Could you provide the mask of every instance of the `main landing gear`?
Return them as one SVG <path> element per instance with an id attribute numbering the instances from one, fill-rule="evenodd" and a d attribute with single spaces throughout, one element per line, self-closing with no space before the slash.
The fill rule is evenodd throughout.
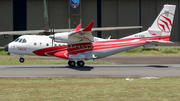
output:
<path id="1" fill-rule="evenodd" d="M 24 58 L 20 57 L 19 61 L 22 63 L 25 61 Z"/>
<path id="2" fill-rule="evenodd" d="M 76 65 L 75 61 L 69 61 L 68 64 L 70 67 L 74 67 Z M 80 67 L 83 67 L 85 63 L 83 62 L 85 61 L 77 61 L 77 65 Z"/>

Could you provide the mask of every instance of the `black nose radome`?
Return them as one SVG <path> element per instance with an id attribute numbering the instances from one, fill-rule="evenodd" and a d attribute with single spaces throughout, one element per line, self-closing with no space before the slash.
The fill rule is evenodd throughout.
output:
<path id="1" fill-rule="evenodd" d="M 6 45 L 4 49 L 6 50 L 4 51 L 8 51 L 8 45 Z"/>

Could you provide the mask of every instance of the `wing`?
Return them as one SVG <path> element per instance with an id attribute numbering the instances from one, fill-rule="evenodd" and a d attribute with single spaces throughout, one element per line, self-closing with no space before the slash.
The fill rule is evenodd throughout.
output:
<path id="1" fill-rule="evenodd" d="M 92 31 L 90 32 L 100 31 L 115 30 L 129 29 L 142 28 L 142 26 L 136 26 L 122 27 L 109 27 L 95 28 L 89 28 L 93 26 L 94 21 L 92 21 L 87 27 L 83 29 L 84 28 L 78 29 L 81 31 L 81 34 L 83 34 L 82 32 L 85 32 Z M 50 35 L 50 31 L 40 30 L 27 30 L 25 31 L 4 31 L 0 32 L 0 35 L 8 35 L 6 34 L 11 35 L 21 35 L 34 34 L 45 35 L 43 34 L 48 35 Z M 54 29 L 55 34 L 56 33 L 63 32 L 72 32 L 70 31 L 74 32 L 71 34 L 73 34 L 77 33 L 75 31 L 77 30 L 69 29 Z M 90 25 L 92 24 L 92 26 L 88 26 Z"/>
<path id="2" fill-rule="evenodd" d="M 26 31 L 6 31 L 0 32 L 0 35 L 6 35 L 4 34 L 13 35 L 21 35 L 34 34 L 40 34 L 40 35 L 45 33 L 50 34 L 50 31 L 38 30 L 28 30 Z M 54 29 L 55 32 L 68 32 L 74 30 L 72 29 Z"/>
<path id="3" fill-rule="evenodd" d="M 127 29 L 131 29 L 142 28 L 142 26 L 130 26 L 128 27 L 108 27 L 96 28 L 92 28 L 92 32 L 97 31 L 103 31 L 114 30 L 118 30 Z"/>

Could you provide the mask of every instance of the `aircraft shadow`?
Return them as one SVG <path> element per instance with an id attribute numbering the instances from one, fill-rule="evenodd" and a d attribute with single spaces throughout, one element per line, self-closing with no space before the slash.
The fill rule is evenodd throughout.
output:
<path id="1" fill-rule="evenodd" d="M 146 67 L 150 67 L 161 68 L 169 68 L 169 66 L 156 65 L 149 65 Z"/>
<path id="2" fill-rule="evenodd" d="M 76 67 L 64 66 L 44 66 L 46 67 L 42 66 L 43 67 L 39 66 L 34 66 L 30 67 L 32 66 L 28 66 L 22 67 L 24 66 L 20 66 L 18 67 L 7 67 L 9 68 L 13 68 L 13 69 L 17 68 L 26 69 L 31 68 L 35 69 L 42 68 L 47 68 L 45 69 L 49 68 L 52 69 L 56 69 L 60 68 L 58 69 L 63 68 L 67 68 L 76 70 L 81 71 L 92 71 L 90 70 L 94 69 L 94 67 L 88 66 L 81 67 L 75 66 Z"/>
<path id="3" fill-rule="evenodd" d="M 80 67 L 76 66 L 74 67 L 66 66 L 66 68 L 68 68 L 80 71 L 92 71 L 90 70 L 94 69 L 94 67 L 88 66 Z"/>

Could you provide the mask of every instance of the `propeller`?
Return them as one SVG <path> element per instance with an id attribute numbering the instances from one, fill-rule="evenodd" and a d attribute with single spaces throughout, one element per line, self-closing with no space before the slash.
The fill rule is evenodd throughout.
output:
<path id="1" fill-rule="evenodd" d="M 54 37 L 54 26 L 51 30 L 49 37 L 52 39 L 52 46 L 53 48 L 53 43 L 55 38 Z"/>

